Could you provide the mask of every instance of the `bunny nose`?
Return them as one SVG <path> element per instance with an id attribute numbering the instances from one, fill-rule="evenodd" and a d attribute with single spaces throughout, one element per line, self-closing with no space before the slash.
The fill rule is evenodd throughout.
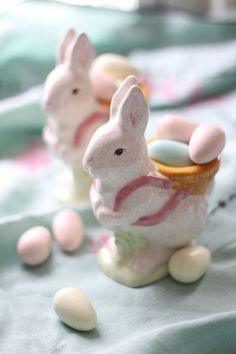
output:
<path id="1" fill-rule="evenodd" d="M 47 101 L 46 104 L 47 107 L 52 108 L 53 106 L 53 105 L 52 101 Z"/>
<path id="2" fill-rule="evenodd" d="M 86 161 L 85 166 L 85 167 L 87 171 L 91 165 L 93 161 L 93 158 L 90 158 Z"/>
<path id="3" fill-rule="evenodd" d="M 87 162 L 87 166 L 90 166 L 92 164 L 93 160 L 92 156 L 91 158 L 89 158 Z"/>
<path id="4" fill-rule="evenodd" d="M 51 110 L 54 108 L 54 104 L 53 104 L 52 100 L 47 100 L 47 99 L 44 101 L 44 105 L 43 103 L 44 108 Z"/>

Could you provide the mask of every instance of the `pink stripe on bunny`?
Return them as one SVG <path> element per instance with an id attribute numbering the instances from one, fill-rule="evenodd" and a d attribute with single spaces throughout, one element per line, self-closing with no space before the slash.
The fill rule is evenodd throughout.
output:
<path id="1" fill-rule="evenodd" d="M 160 175 L 149 174 L 149 175 L 139 177 L 139 178 L 133 181 L 132 181 L 125 186 L 117 193 L 114 204 L 113 211 L 118 211 L 120 208 L 123 202 L 129 195 L 137 190 L 137 189 L 146 185 L 153 186 L 160 188 L 169 189 L 172 185 L 172 181 L 165 177 Z"/>
<path id="2" fill-rule="evenodd" d="M 106 111 L 97 111 L 92 114 L 85 120 L 80 124 L 75 133 L 75 135 L 73 145 L 75 146 L 79 146 L 81 143 L 83 136 L 85 136 L 87 132 L 91 127 L 92 126 L 96 125 L 94 124 L 104 123 L 108 120 L 109 116 L 109 113 Z"/>
<path id="3" fill-rule="evenodd" d="M 156 213 L 147 216 L 141 217 L 135 222 L 131 225 L 142 226 L 153 226 L 161 223 L 164 222 L 177 207 L 181 201 L 191 194 L 191 190 L 189 189 L 185 189 L 187 190 L 178 190 L 174 193 L 172 195 L 162 207 Z"/>
<path id="4" fill-rule="evenodd" d="M 115 200 L 113 211 L 118 211 L 121 207 L 123 202 L 133 193 L 139 188 L 145 186 L 154 186 L 158 188 L 169 189 L 172 187 L 172 181 L 167 178 L 163 176 L 151 174 L 146 176 L 142 176 L 123 187 L 117 194 Z M 185 198 L 191 194 L 191 189 L 185 189 L 183 190 L 178 190 L 172 194 L 168 200 L 164 204 L 156 213 L 149 215 L 141 217 L 131 225 L 142 226 L 151 226 L 156 225 L 166 220 L 170 214 L 170 213 L 174 211 L 179 204 L 181 200 Z"/>

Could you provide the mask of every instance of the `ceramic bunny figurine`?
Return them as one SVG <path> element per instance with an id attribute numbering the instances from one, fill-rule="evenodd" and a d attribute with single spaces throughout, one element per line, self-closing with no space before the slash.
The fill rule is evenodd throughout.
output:
<path id="1" fill-rule="evenodd" d="M 44 139 L 47 144 L 64 162 L 72 167 L 74 172 L 75 180 L 79 177 L 79 182 L 74 184 L 77 190 L 73 190 L 70 197 L 86 196 L 90 186 L 87 175 L 82 168 L 82 160 L 89 138 L 99 125 L 108 119 L 108 110 L 101 106 L 96 100 L 94 96 L 89 77 L 89 71 L 95 55 L 94 49 L 87 36 L 83 33 L 77 35 L 73 29 L 69 29 L 60 43 L 57 58 L 57 64 L 55 68 L 48 76 L 44 87 L 43 106 L 48 115 L 43 134 Z M 69 195 L 64 199 L 70 199 Z M 67 185 L 65 189 L 69 188 Z"/>
<path id="2" fill-rule="evenodd" d="M 78 35 L 73 29 L 68 29 L 66 32 L 59 46 L 57 57 L 57 64 L 55 68 L 47 77 L 44 88 L 43 101 L 43 107 L 47 114 L 47 120 L 44 129 L 43 136 L 45 141 L 52 151 L 67 164 L 72 167 L 73 175 L 71 182 L 63 182 L 56 191 L 56 197 L 61 201 L 69 202 L 74 200 L 88 197 L 88 190 L 90 186 L 90 181 L 87 174 L 81 167 L 81 162 L 89 139 L 98 126 L 105 122 L 109 116 L 109 109 L 110 101 L 120 82 L 129 74 L 133 74 L 138 76 L 138 70 L 131 64 L 127 58 L 114 54 L 105 54 L 98 56 L 94 61 L 95 55 L 95 51 L 86 34 L 82 33 Z M 143 85 L 143 89 L 147 90 Z"/>
<path id="3" fill-rule="evenodd" d="M 144 134 L 148 120 L 149 112 L 147 104 L 141 91 L 138 87 L 135 77 L 129 76 L 120 87 L 112 99 L 110 114 L 110 120 L 99 128 L 92 137 L 85 154 L 83 161 L 84 166 L 95 179 L 90 192 L 91 204 L 96 217 L 103 226 L 114 231 L 114 235 L 99 252 L 99 262 L 104 271 L 111 277 L 120 282 L 129 286 L 142 286 L 161 278 L 169 273 L 177 280 L 185 282 L 191 282 L 200 278 L 205 272 L 210 259 L 210 254 L 207 248 L 200 246 L 193 246 L 192 242 L 205 226 L 207 211 L 207 193 L 193 195 L 190 188 L 174 189 L 172 180 L 159 173 L 147 153 L 147 147 Z"/>

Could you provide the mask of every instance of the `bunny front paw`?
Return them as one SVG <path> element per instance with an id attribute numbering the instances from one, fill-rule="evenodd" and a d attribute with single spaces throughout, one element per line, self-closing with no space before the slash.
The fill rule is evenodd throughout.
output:
<path id="1" fill-rule="evenodd" d="M 100 266 L 107 275 L 117 281 L 127 286 L 132 287 L 139 287 L 144 286 L 159 280 L 164 277 L 168 274 L 168 270 L 167 263 L 157 265 L 155 261 L 153 264 L 153 259 L 150 261 L 146 258 L 147 254 L 142 256 L 142 259 L 140 259 L 141 253 L 134 258 L 133 259 L 131 255 L 130 262 L 124 259 L 120 259 L 119 254 L 119 250 L 117 250 L 117 246 L 113 239 L 108 244 L 101 248 L 98 254 L 98 262 Z M 144 267 L 145 269 L 141 268 Z"/>
<path id="2" fill-rule="evenodd" d="M 113 211 L 112 209 L 104 207 L 99 206 L 95 212 L 97 218 L 106 228 L 115 230 L 115 229 L 124 227 L 130 224 L 135 220 L 131 219 L 133 220 L 129 221 L 130 215 L 125 212 L 127 211 L 123 209 L 118 211 Z"/>

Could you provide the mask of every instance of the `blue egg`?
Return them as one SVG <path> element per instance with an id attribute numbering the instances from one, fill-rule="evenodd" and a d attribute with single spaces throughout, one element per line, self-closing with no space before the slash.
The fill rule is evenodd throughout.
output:
<path id="1" fill-rule="evenodd" d="M 172 140 L 161 140 L 161 139 L 149 143 L 147 146 L 148 150 L 148 154 L 150 158 L 164 165 L 178 167 L 193 166 L 194 162 L 189 158 L 188 146 L 187 144 Z"/>

